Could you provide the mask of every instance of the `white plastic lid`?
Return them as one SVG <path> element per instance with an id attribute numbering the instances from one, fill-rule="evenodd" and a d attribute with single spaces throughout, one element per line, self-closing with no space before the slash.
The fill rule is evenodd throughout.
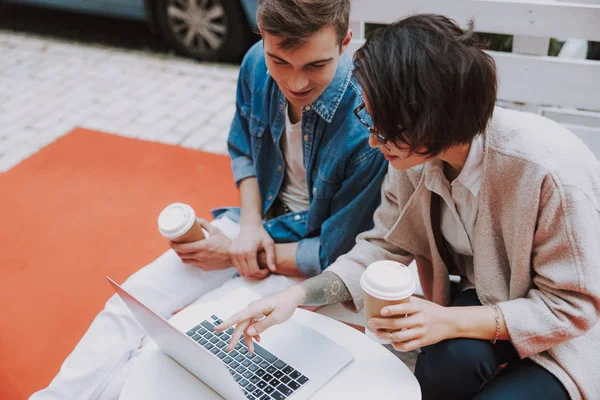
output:
<path id="1" fill-rule="evenodd" d="M 361 285 L 363 290 L 372 296 L 384 300 L 400 300 L 409 297 L 415 292 L 416 284 L 414 277 L 410 269 L 406 266 L 394 261 L 384 260 L 372 263 L 365 271 L 361 277 Z"/>
<path id="2" fill-rule="evenodd" d="M 196 217 L 193 209 L 189 205 L 181 203 L 173 203 L 165 208 L 160 214 L 158 218 L 158 227 L 161 234 L 168 239 L 175 239 L 185 234 L 193 225 Z"/>

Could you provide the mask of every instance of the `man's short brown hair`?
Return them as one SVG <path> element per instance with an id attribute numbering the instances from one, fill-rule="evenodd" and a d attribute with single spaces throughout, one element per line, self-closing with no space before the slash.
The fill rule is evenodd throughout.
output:
<path id="1" fill-rule="evenodd" d="M 350 0 L 258 0 L 257 23 L 261 31 L 282 38 L 280 47 L 285 50 L 298 48 L 305 44 L 313 35 L 326 26 L 331 26 L 335 28 L 340 47 L 348 31 L 350 10 Z"/>

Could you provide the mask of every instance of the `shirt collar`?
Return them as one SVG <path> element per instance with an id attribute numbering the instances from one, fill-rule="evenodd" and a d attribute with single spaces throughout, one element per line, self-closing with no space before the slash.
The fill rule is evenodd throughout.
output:
<path id="1" fill-rule="evenodd" d="M 484 152 L 483 139 L 483 135 L 477 135 L 472 142 L 468 157 L 462 170 L 457 179 L 461 183 L 476 197 L 479 193 L 480 190 L 482 177 Z"/>
<path id="2" fill-rule="evenodd" d="M 481 186 L 483 167 L 484 150 L 483 135 L 477 135 L 472 142 L 466 162 L 460 174 L 452 184 L 459 182 L 469 190 L 475 198 L 478 196 Z M 426 178 L 425 182 L 427 189 L 438 192 L 439 184 L 442 179 L 447 181 L 444 174 L 442 161 L 437 158 L 435 158 L 426 164 L 425 171 Z"/>
<path id="3" fill-rule="evenodd" d="M 311 105 L 312 109 L 323 119 L 328 123 L 331 123 L 334 115 L 339 105 L 351 79 L 353 67 L 352 59 L 346 51 L 340 58 L 334 77 L 326 89 Z"/>

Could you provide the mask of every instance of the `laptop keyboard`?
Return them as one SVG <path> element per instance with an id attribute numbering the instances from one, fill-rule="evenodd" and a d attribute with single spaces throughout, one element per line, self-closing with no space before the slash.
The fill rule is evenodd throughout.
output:
<path id="1" fill-rule="evenodd" d="M 287 398 L 309 381 L 307 377 L 259 345 L 254 343 L 255 354 L 250 353 L 242 338 L 231 352 L 227 353 L 226 349 L 234 329 L 230 328 L 223 332 L 215 332 L 213 328 L 224 321 L 213 315 L 210 320 L 205 320 L 190 330 L 186 334 L 219 358 L 228 368 L 230 372 L 249 400 L 282 400 Z"/>

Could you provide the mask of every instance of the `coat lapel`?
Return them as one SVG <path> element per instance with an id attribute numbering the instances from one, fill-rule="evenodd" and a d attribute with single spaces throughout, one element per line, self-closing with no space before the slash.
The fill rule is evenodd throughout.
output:
<path id="1" fill-rule="evenodd" d="M 439 304 L 448 304 L 450 300 L 449 274 L 446 265 L 453 266 L 452 261 L 444 244 L 441 232 L 440 202 L 441 198 L 427 189 L 421 180 L 390 231 L 386 236 L 385 240 L 414 255 L 417 262 L 419 275 L 426 298 Z"/>

